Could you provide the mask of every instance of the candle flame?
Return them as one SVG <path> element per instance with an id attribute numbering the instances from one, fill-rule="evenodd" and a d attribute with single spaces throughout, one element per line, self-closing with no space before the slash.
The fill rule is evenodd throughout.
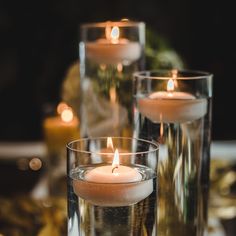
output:
<path id="1" fill-rule="evenodd" d="M 175 88 L 174 84 L 174 80 L 172 78 L 170 79 L 169 80 L 167 84 L 167 91 L 169 92 L 173 92 L 174 90 L 174 86 Z"/>
<path id="2" fill-rule="evenodd" d="M 111 42 L 115 44 L 116 43 L 118 43 L 119 35 L 120 35 L 119 28 L 118 26 L 114 26 L 112 29 L 110 34 Z"/>
<path id="3" fill-rule="evenodd" d="M 112 163 L 112 167 L 114 168 L 118 168 L 119 166 L 119 154 L 118 149 L 116 149 L 114 154 L 114 158 Z"/>
<path id="4" fill-rule="evenodd" d="M 120 31 L 118 26 L 115 26 L 111 28 L 110 24 L 109 23 L 108 21 L 106 28 L 105 29 L 105 33 L 106 39 L 111 41 L 111 43 L 116 44 L 118 43 L 118 40 L 120 35 Z"/>
<path id="5" fill-rule="evenodd" d="M 68 105 L 64 102 L 60 102 L 57 107 L 57 113 L 60 114 L 66 109 L 68 108 Z"/>
<path id="6" fill-rule="evenodd" d="M 112 139 L 113 138 L 109 137 L 107 139 L 107 148 L 111 148 L 113 150 L 114 149 Z"/>
<path id="7" fill-rule="evenodd" d="M 68 107 L 62 111 L 61 116 L 62 121 L 66 122 L 67 123 L 71 122 L 73 119 L 73 112 L 71 108 L 69 107 Z"/>

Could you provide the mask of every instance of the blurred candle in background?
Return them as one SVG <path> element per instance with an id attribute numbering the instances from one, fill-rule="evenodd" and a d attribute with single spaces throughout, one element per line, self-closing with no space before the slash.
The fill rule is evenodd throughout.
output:
<path id="1" fill-rule="evenodd" d="M 45 118 L 44 123 L 43 121 L 43 126 L 45 141 L 47 145 L 49 153 L 57 153 L 61 151 L 61 149 L 65 149 L 65 147 L 66 143 L 72 140 L 79 138 L 79 123 L 78 119 L 74 114 L 72 108 L 67 105 L 67 104 L 62 102 L 58 104 L 57 109 L 57 115 Z"/>
<path id="2" fill-rule="evenodd" d="M 86 45 L 87 54 L 88 58 L 99 63 L 112 64 L 110 63 L 116 64 L 121 62 L 125 60 L 132 62 L 139 59 L 141 55 L 142 50 L 140 42 L 135 42 L 131 41 L 126 38 L 120 38 L 120 30 L 118 26 L 119 22 L 116 24 L 110 22 L 106 22 L 105 31 L 105 38 L 100 38 L 92 42 L 87 42 Z M 125 20 L 121 23 L 125 24 Z"/>
<path id="3" fill-rule="evenodd" d="M 48 172 L 48 182 L 49 194 L 53 196 L 66 196 L 66 144 L 71 141 L 79 138 L 79 121 L 77 117 L 74 113 L 71 107 L 69 107 L 66 103 L 62 102 L 58 104 L 56 110 L 55 108 L 57 114 L 46 117 L 43 122 L 43 130 L 45 143 L 47 148 L 48 156 L 47 160 Z"/>

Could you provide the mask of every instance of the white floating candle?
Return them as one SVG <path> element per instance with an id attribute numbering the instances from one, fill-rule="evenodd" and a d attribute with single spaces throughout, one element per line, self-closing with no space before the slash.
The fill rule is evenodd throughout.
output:
<path id="1" fill-rule="evenodd" d="M 95 205 L 106 206 L 125 206 L 133 204 L 138 202 L 142 200 L 151 194 L 153 190 L 153 179 L 149 180 L 143 181 L 142 176 L 138 171 L 138 170 L 132 167 L 119 165 L 119 154 L 116 149 L 114 156 L 113 164 L 109 166 L 107 165 L 97 167 L 85 174 L 85 180 L 74 180 L 73 182 L 74 192 L 80 197 Z"/>
<path id="2" fill-rule="evenodd" d="M 106 28 L 106 38 L 102 38 L 97 40 L 93 42 L 87 42 L 85 45 L 87 56 L 90 59 L 98 63 L 111 64 L 116 64 L 121 63 L 124 61 L 130 63 L 136 60 L 138 60 L 141 54 L 141 47 L 139 43 L 137 42 L 132 42 L 127 39 L 119 37 L 119 27 L 115 26 L 110 30 L 108 29 L 110 29 L 109 24 Z"/>
<path id="3" fill-rule="evenodd" d="M 168 123 L 182 123 L 195 120 L 201 118 L 206 114 L 207 110 L 207 100 L 203 98 L 198 99 L 194 96 L 188 93 L 182 92 L 172 91 L 173 81 L 174 80 L 170 79 L 167 85 L 167 91 L 154 92 L 147 97 L 138 99 L 138 107 L 140 112 L 149 119 L 154 122 L 158 122 L 159 123 L 163 122 Z"/>

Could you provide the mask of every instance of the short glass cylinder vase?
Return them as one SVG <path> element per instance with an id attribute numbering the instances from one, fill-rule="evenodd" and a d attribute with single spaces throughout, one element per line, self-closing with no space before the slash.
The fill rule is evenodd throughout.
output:
<path id="1" fill-rule="evenodd" d="M 80 108 L 79 115 L 80 119 L 81 137 L 116 136 L 132 136 L 133 127 L 132 120 L 132 75 L 135 71 L 144 69 L 145 26 L 144 22 L 133 22 L 126 20 L 116 22 L 111 21 L 98 23 L 90 23 L 81 25 L 80 31 L 81 35 L 80 50 L 80 102 Z"/>
<path id="2" fill-rule="evenodd" d="M 99 137 L 97 138 L 89 138 L 77 140 L 72 142 L 67 145 L 67 154 L 68 194 L 68 236 L 74 236 L 113 235 L 115 236 L 156 235 L 157 231 L 157 177 L 158 155 L 158 144 L 153 142 L 140 139 L 119 137 Z"/>

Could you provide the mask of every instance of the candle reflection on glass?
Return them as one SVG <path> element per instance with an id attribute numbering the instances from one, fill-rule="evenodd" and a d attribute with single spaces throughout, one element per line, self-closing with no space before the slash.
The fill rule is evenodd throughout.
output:
<path id="1" fill-rule="evenodd" d="M 107 140 L 106 148 L 102 148 L 100 151 L 102 160 L 103 161 L 107 163 L 112 163 L 115 151 L 112 138 L 110 137 L 108 137 Z M 125 146 L 126 146 L 126 142 L 123 142 L 120 148 L 119 149 L 119 162 L 123 164 L 127 164 L 125 163 L 129 162 L 130 155 L 127 155 L 128 151 Z M 124 153 L 125 155 L 121 154 Z"/>

